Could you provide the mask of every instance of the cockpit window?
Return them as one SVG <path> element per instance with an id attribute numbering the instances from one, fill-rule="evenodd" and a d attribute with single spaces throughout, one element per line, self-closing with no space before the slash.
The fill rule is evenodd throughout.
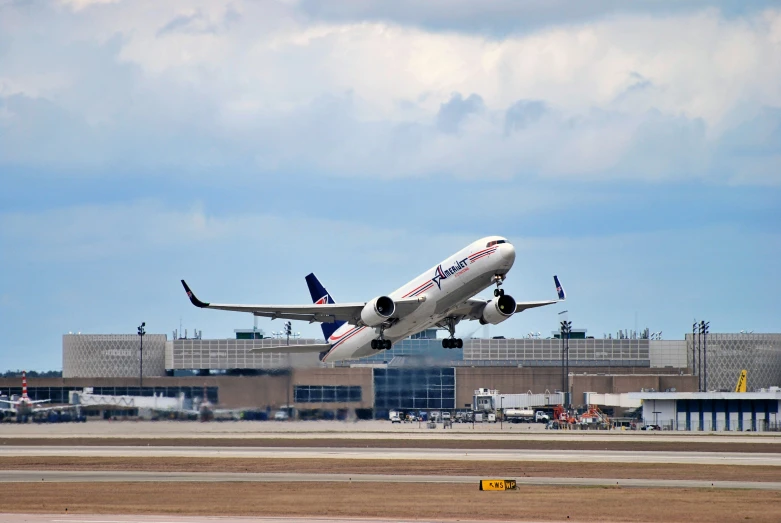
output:
<path id="1" fill-rule="evenodd" d="M 506 243 L 506 240 L 495 240 L 497 241 L 492 241 L 488 243 L 486 247 L 491 247 L 495 245 L 502 244 Z"/>

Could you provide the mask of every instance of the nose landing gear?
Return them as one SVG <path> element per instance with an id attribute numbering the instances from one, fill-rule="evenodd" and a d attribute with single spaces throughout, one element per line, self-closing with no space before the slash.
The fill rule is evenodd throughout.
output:
<path id="1" fill-rule="evenodd" d="M 493 283 L 495 283 L 497 287 L 494 291 L 494 296 L 497 297 L 504 296 L 504 290 L 500 288 L 502 284 L 505 277 L 504 275 L 494 275 L 492 279 Z"/>

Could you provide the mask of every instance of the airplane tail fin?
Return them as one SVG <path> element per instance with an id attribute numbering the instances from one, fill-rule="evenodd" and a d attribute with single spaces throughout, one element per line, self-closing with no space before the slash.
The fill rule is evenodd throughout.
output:
<path id="1" fill-rule="evenodd" d="M 554 276 L 554 280 L 559 300 L 564 300 L 566 299 L 566 295 L 565 291 L 561 285 L 557 276 L 555 274 Z"/>
<path id="2" fill-rule="evenodd" d="M 25 400 L 29 400 L 28 393 L 28 387 L 27 382 L 26 371 L 22 371 L 22 399 Z"/>
<path id="3" fill-rule="evenodd" d="M 331 296 L 313 273 L 311 273 L 305 277 L 312 300 L 314 304 L 333 304 L 335 303 Z M 331 323 L 322 323 L 321 326 L 326 342 L 335 331 L 346 322 L 340 321 L 335 321 Z"/>

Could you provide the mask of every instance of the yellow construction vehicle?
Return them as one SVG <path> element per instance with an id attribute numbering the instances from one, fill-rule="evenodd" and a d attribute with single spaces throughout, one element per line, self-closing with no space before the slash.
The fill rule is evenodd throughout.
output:
<path id="1" fill-rule="evenodd" d="M 747 381 L 747 370 L 743 369 L 741 372 L 737 383 L 735 388 L 735 392 L 746 392 L 747 388 L 746 389 Z"/>

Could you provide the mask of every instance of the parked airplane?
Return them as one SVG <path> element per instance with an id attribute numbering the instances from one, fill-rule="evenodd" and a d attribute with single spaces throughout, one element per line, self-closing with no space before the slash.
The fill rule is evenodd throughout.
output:
<path id="1" fill-rule="evenodd" d="M 325 362 L 356 359 L 371 355 L 373 351 L 390 349 L 395 342 L 432 327 L 448 329 L 450 336 L 442 341 L 443 348 L 463 348 L 463 340 L 455 338 L 455 327 L 461 320 L 476 320 L 483 324 L 497 324 L 524 310 L 556 303 L 565 299 L 566 295 L 556 276 L 554 278 L 559 300 L 517 302 L 500 287 L 513 265 L 516 256 L 514 247 L 502 236 L 490 236 L 474 242 L 387 296 L 379 296 L 367 302 L 337 304 L 312 273 L 305 277 L 314 305 L 236 305 L 201 302 L 189 288 L 185 281 L 181 281 L 190 300 L 197 307 L 250 313 L 263 317 L 321 322 L 326 344 L 295 345 L 257 348 L 252 351 L 298 353 L 319 351 L 321 360 Z M 493 300 L 484 300 L 473 296 L 492 286 L 496 286 Z"/>
<path id="2" fill-rule="evenodd" d="M 28 395 L 27 384 L 26 371 L 22 371 L 22 394 L 20 398 L 16 400 L 10 399 L 0 399 L 0 403 L 6 404 L 7 406 L 0 407 L 0 412 L 8 413 L 17 416 L 25 415 L 52 410 L 58 410 L 62 407 L 38 407 L 37 405 L 44 403 L 48 403 L 50 399 L 42 400 L 31 400 Z"/>

